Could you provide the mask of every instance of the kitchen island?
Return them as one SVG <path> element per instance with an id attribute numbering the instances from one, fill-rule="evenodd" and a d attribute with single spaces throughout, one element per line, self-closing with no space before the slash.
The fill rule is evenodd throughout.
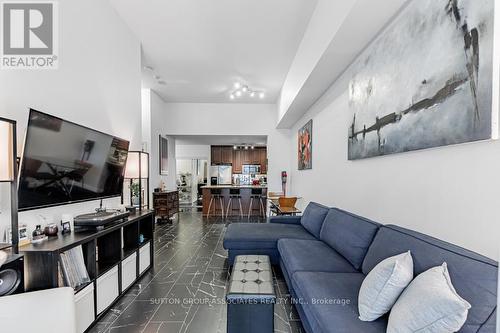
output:
<path id="1" fill-rule="evenodd" d="M 267 186 L 263 185 L 210 185 L 202 187 L 203 199 L 203 216 L 207 216 L 211 197 L 211 189 L 220 189 L 223 198 L 224 212 L 225 215 L 230 196 L 230 189 L 240 189 L 243 212 L 244 216 L 247 217 L 249 212 L 250 198 L 252 193 L 252 189 L 262 189 L 262 194 L 267 196 Z M 239 216 L 239 204 L 237 200 L 233 200 L 232 207 L 229 211 L 229 216 Z M 261 204 L 255 199 L 253 203 L 253 208 L 250 215 L 253 216 L 259 216 L 260 212 L 259 205 Z M 220 204 L 217 199 L 217 212 L 215 215 L 214 210 L 215 200 L 213 201 L 210 216 L 220 215 Z M 268 205 L 264 199 L 263 201 L 264 209 Z"/>

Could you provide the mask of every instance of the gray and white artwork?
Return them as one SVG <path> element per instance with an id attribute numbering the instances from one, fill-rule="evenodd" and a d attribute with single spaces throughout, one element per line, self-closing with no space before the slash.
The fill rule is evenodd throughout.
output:
<path id="1" fill-rule="evenodd" d="M 494 16 L 494 0 L 413 0 L 364 52 L 353 65 L 353 74 L 349 89 L 349 106 L 352 113 L 352 123 L 349 129 L 349 159 L 353 160 L 414 150 L 488 139 L 496 136 L 496 130 L 492 130 L 495 117 L 492 111 Z"/>

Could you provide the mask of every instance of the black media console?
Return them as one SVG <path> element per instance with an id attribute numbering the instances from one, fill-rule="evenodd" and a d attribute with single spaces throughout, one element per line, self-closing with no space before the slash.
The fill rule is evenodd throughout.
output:
<path id="1" fill-rule="evenodd" d="M 90 277 L 91 282 L 75 290 L 75 301 L 77 320 L 77 333 L 86 332 L 115 302 L 123 294 L 153 266 L 154 252 L 153 234 L 155 217 L 153 211 L 143 211 L 131 215 L 126 219 L 112 223 L 102 230 L 77 232 L 52 238 L 42 244 L 31 244 L 20 248 L 20 252 L 24 254 L 25 262 L 25 291 L 32 291 L 59 287 L 63 285 L 60 277 L 59 258 L 60 254 L 77 246 L 82 246 L 85 264 Z"/>

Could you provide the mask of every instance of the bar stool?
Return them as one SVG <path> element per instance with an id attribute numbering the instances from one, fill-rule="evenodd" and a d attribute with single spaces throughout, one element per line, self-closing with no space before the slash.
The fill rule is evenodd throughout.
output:
<path id="1" fill-rule="evenodd" d="M 232 205 L 233 201 L 233 199 L 236 200 L 238 200 L 239 205 L 240 217 L 242 217 L 244 216 L 242 206 L 241 193 L 240 189 L 230 189 L 229 192 L 229 199 L 226 211 L 226 219 L 229 215 L 229 210 L 233 211 L 234 209 Z"/>
<path id="2" fill-rule="evenodd" d="M 221 215 L 224 219 L 224 207 L 223 200 L 222 189 L 215 189 L 213 187 L 210 191 L 211 197 L 208 209 L 207 219 L 208 218 L 210 217 L 211 208 L 213 203 L 214 203 L 214 215 L 218 214 L 217 213 L 217 201 L 219 201 L 220 205 Z"/>
<path id="3" fill-rule="evenodd" d="M 259 201 L 259 216 L 261 213 L 264 218 L 266 214 L 263 202 L 263 190 L 260 188 L 253 188 L 251 191 L 250 202 L 248 214 L 248 218 L 250 218 L 253 208 L 253 203 L 254 199 Z"/>

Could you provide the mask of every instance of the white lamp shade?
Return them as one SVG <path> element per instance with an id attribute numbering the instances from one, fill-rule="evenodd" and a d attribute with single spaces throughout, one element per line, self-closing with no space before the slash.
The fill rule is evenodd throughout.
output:
<path id="1" fill-rule="evenodd" d="M 14 165 L 13 156 L 13 125 L 8 122 L 0 121 L 0 181 L 13 181 L 14 175 L 13 169 Z"/>
<path id="2" fill-rule="evenodd" d="M 149 178 L 149 159 L 147 154 L 133 151 L 128 153 L 126 169 L 125 174 L 125 178 L 130 179 Z M 139 168 L 139 158 L 141 163 Z"/>

